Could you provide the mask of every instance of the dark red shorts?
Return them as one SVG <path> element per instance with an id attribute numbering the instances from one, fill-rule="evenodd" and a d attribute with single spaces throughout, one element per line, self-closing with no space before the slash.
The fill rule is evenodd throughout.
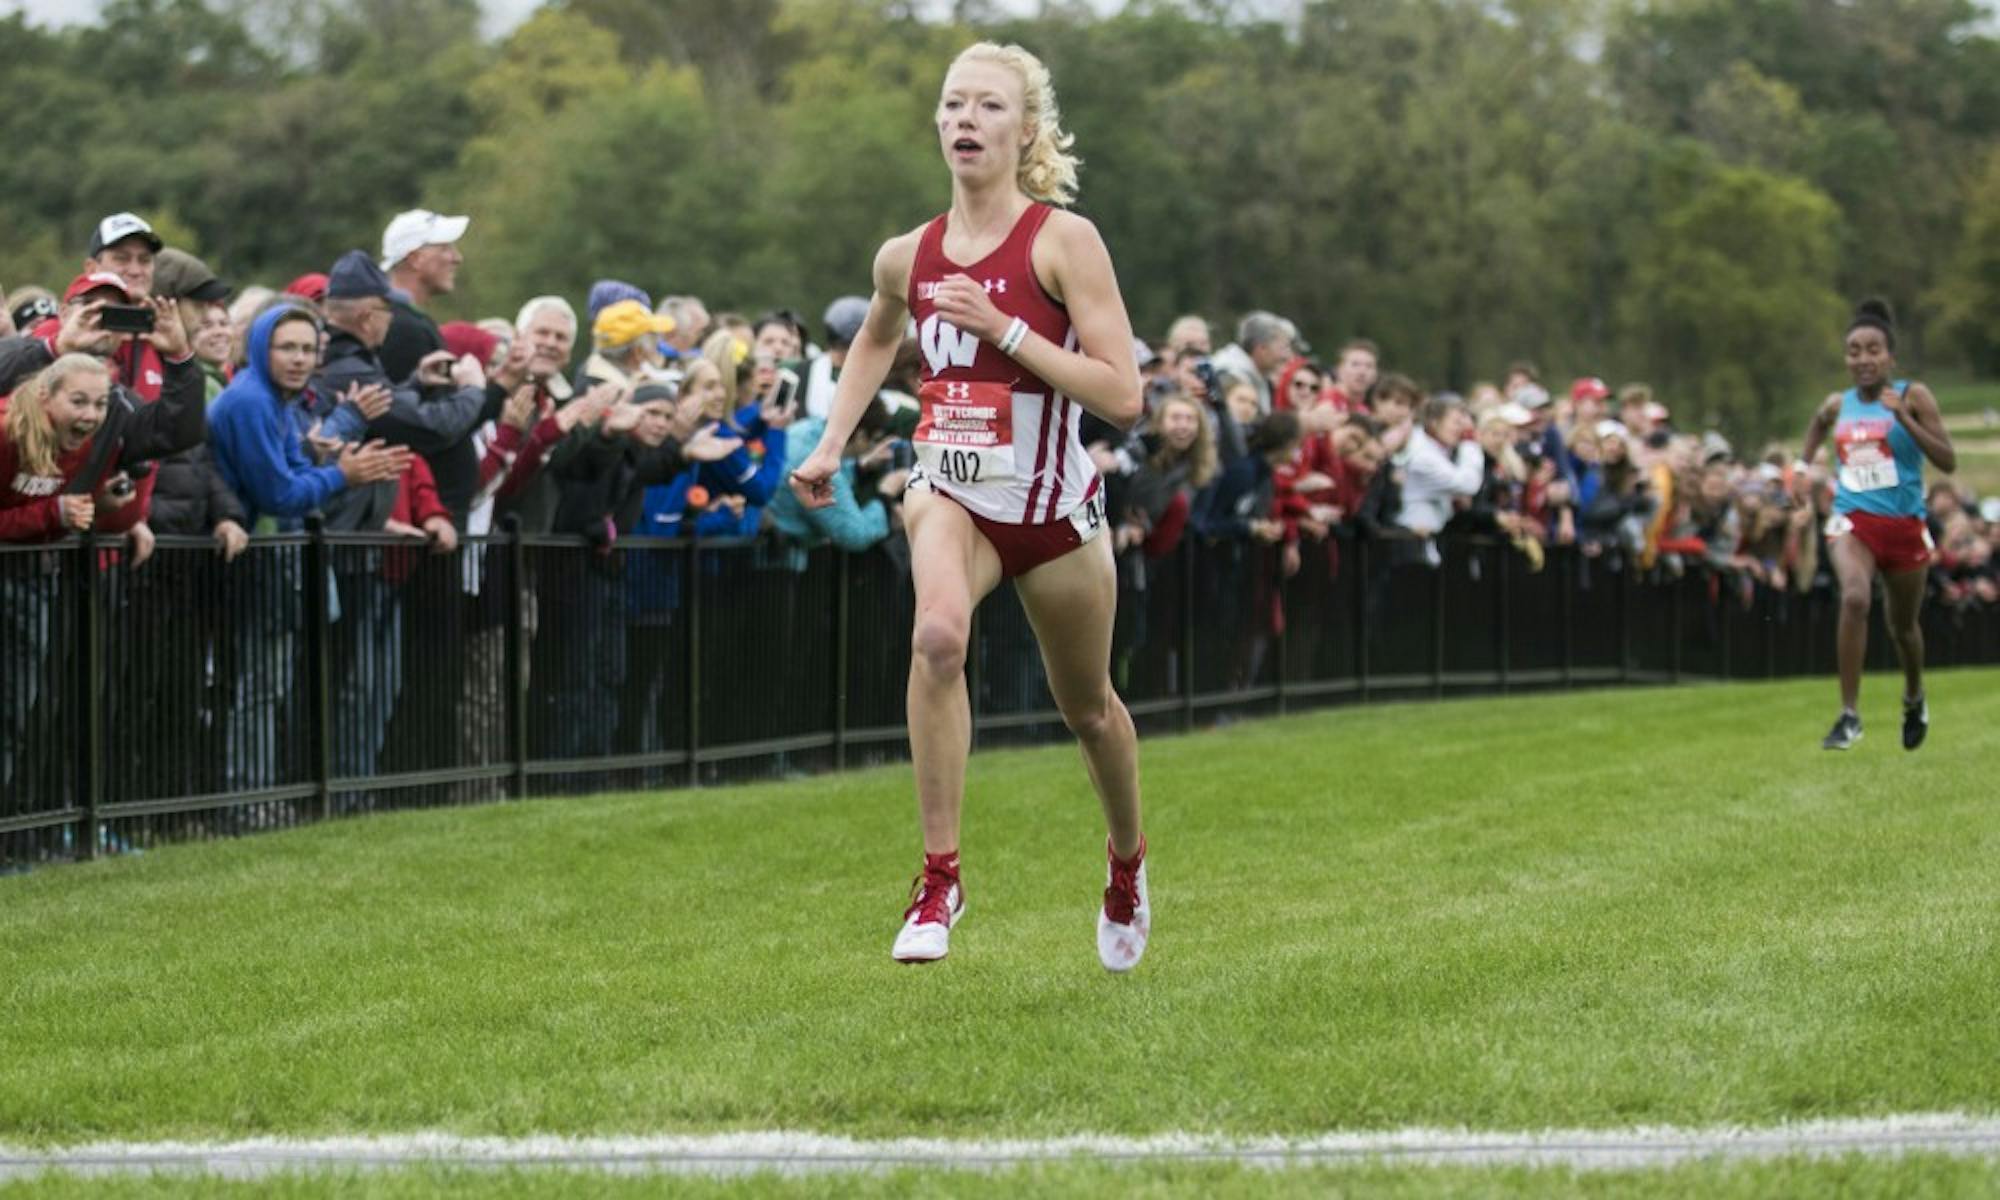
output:
<path id="1" fill-rule="evenodd" d="M 1847 532 L 1851 532 L 1872 554 L 1880 571 L 1887 573 L 1898 573 L 1930 566 L 1935 558 L 1935 547 L 1925 521 L 1917 517 L 1890 517 L 1859 511 L 1835 514 L 1829 521 L 1829 536 L 1838 536 L 1835 525 L 1844 519 L 1848 524 Z"/>
<path id="2" fill-rule="evenodd" d="M 1069 516 L 1046 524 L 1022 525 L 995 521 L 965 509 L 977 528 L 998 553 L 1004 578 L 1018 577 L 1066 554 L 1096 537 L 1104 528 L 1102 486 L 1093 486 L 1089 498 Z M 936 494 L 948 499 L 953 499 L 940 490 Z"/>

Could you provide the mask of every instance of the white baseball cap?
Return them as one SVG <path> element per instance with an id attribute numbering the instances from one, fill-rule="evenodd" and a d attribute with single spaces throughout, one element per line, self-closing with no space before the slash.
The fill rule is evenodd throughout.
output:
<path id="1" fill-rule="evenodd" d="M 419 209 L 402 212 L 392 219 L 383 233 L 381 265 L 385 271 L 392 269 L 406 257 L 423 246 L 454 243 L 464 235 L 469 226 L 469 216 L 444 216 L 428 210 Z"/>
<path id="2" fill-rule="evenodd" d="M 119 212 L 106 217 L 94 228 L 88 249 L 88 257 L 94 258 L 105 249 L 122 240 L 135 236 L 142 238 L 156 255 L 163 249 L 163 241 L 148 223 L 131 212 Z"/>

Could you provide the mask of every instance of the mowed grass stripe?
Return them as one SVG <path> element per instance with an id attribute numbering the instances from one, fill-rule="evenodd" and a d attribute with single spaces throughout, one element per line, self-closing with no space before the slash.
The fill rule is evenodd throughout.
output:
<path id="1" fill-rule="evenodd" d="M 1895 747 L 1893 680 L 1868 681 L 1869 739 L 1847 756 L 1816 749 L 1834 705 L 1830 681 L 1598 693 L 1339 710 L 1144 745 L 1158 939 L 1138 973 L 1113 979 L 1096 966 L 1091 929 L 1102 878 L 1102 827 L 1073 749 L 984 754 L 974 760 L 964 829 L 969 914 L 944 965 L 901 969 L 886 957 L 917 848 L 906 768 L 786 784 L 389 816 L 0 880 L 0 1139 L 15 1144 L 436 1130 L 496 1135 L 800 1129 L 865 1137 L 991 1138 L 1186 1131 L 1259 1136 L 1421 1125 L 1494 1129 L 1743 1123 L 1912 1111 L 2000 1111 L 1995 788 L 2000 672 L 1938 674 L 1931 743 L 1913 757 Z"/>
<path id="2" fill-rule="evenodd" d="M 1119 1164 L 1224 1162 L 1284 1169 L 1393 1162 L 1429 1166 L 1530 1166 L 1617 1169 L 1667 1167 L 1694 1160 L 1928 1154 L 2000 1159 L 2000 1118 L 1949 1114 L 1912 1114 L 1875 1119 L 1807 1122 L 1768 1127 L 1686 1128 L 1655 1126 L 1623 1130 L 1468 1131 L 1417 1128 L 1375 1133 L 1330 1133 L 1312 1137 L 1231 1139 L 1181 1134 L 1126 1138 L 1086 1135 L 1037 1140 L 857 1139 L 783 1131 L 607 1138 L 464 1138 L 432 1133 L 310 1139 L 263 1138 L 223 1142 L 107 1142 L 37 1151 L 0 1145 L 0 1180 L 56 1171 L 105 1174 L 206 1173 L 240 1178 L 312 1171 L 478 1168 L 554 1168 L 718 1177 L 777 1172 L 796 1174 L 878 1173 L 911 1167 L 983 1172 L 1054 1163 L 1102 1162 Z"/>
<path id="3" fill-rule="evenodd" d="M 2000 1190 L 2000 1162 L 1929 1155 L 1888 1159 L 1856 1155 L 1830 1159 L 1800 1157 L 1767 1161 L 1708 1160 L 1662 1169 L 1608 1171 L 1525 1167 L 1426 1168 L 1382 1164 L 1278 1170 L 1232 1164 L 1046 1164 L 967 1177 L 914 1169 L 872 1174 L 790 1177 L 774 1173 L 746 1178 L 712 1179 L 525 1169 L 496 1170 L 447 1168 L 354 1172 L 307 1172 L 248 1180 L 169 1174 L 141 1178 L 53 1174 L 0 1185 L 5 1200 L 58 1200 L 66 1197 L 225 1200 L 247 1197 L 320 1200 L 478 1197 L 482 1200 L 526 1200 L 578 1196 L 602 1200 L 670 1195 L 698 1200 L 744 1200 L 804 1196 L 860 1200 L 961 1195 L 1024 1197 L 1114 1196 L 1147 1200 L 1160 1197 L 1255 1198 L 1369 1197 L 1384 1200 L 1435 1196 L 1580 1200 L 1644 1197 L 1660 1200 L 1761 1200 L 1774 1196 L 1905 1197 L 1988 1196 Z"/>

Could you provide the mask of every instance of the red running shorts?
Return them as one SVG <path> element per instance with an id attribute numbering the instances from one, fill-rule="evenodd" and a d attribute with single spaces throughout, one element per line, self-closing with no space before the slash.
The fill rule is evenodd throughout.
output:
<path id="1" fill-rule="evenodd" d="M 1885 573 L 1899 573 L 1931 566 L 1937 552 L 1925 521 L 1917 517 L 1890 517 L 1859 511 L 1834 514 L 1827 522 L 1826 532 L 1829 540 L 1850 534 L 1871 552 L 1879 570 Z"/>

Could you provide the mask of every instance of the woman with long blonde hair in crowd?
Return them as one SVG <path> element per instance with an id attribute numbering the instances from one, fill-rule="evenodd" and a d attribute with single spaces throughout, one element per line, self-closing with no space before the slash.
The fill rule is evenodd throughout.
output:
<path id="1" fill-rule="evenodd" d="M 106 361 L 91 355 L 70 352 L 24 381 L 13 393 L 0 420 L 0 542 L 45 542 L 93 529 L 109 533 L 128 532 L 144 517 L 144 501 L 107 480 L 88 491 L 70 491 L 91 461 L 94 442 L 109 412 L 111 377 Z M 14 694 L 0 708 L 9 719 L 0 731 L 0 795 L 12 794 L 17 753 L 42 680 L 50 644 L 50 622 L 56 576 L 40 572 L 10 570 L 0 576 L 0 661 L 6 664 L 2 685 Z"/>

